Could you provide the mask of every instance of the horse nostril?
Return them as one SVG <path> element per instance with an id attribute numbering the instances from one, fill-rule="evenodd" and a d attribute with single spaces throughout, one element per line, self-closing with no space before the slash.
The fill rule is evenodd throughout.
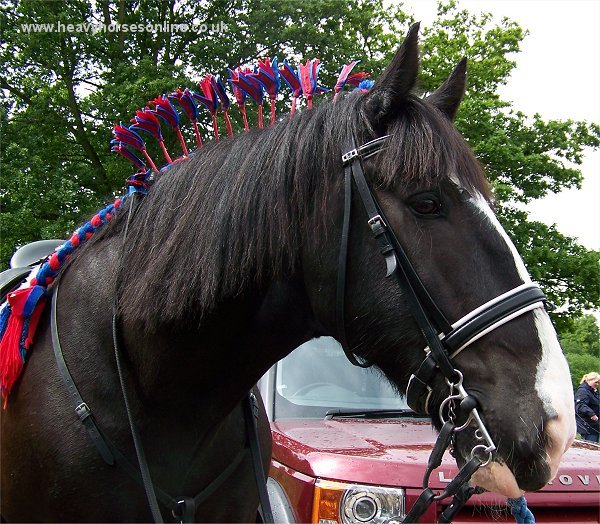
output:
<path id="1" fill-rule="evenodd" d="M 521 435 L 514 438 L 513 443 L 510 449 L 505 448 L 501 454 L 503 455 L 508 467 L 512 471 L 519 488 L 526 491 L 535 491 L 543 488 L 550 479 L 551 471 L 547 460 L 547 456 L 545 444 L 546 439 L 541 435 L 537 434 L 527 436 Z"/>
<path id="2" fill-rule="evenodd" d="M 544 444 L 536 440 L 531 440 L 524 437 L 520 437 L 516 439 L 515 445 L 515 449 L 518 455 L 521 460 L 527 460 L 529 459 L 534 460 L 540 456 L 545 456 L 544 451 Z"/>
<path id="3" fill-rule="evenodd" d="M 525 477 L 515 476 L 517 483 L 522 490 L 529 492 L 538 491 L 546 486 L 546 485 L 549 480 L 549 476 L 538 475 L 534 476 L 529 476 Z"/>
<path id="4" fill-rule="evenodd" d="M 532 453 L 522 455 L 513 470 L 515 478 L 520 488 L 526 491 L 535 491 L 543 488 L 551 478 L 551 471 L 546 459 L 546 452 L 540 454 Z"/>

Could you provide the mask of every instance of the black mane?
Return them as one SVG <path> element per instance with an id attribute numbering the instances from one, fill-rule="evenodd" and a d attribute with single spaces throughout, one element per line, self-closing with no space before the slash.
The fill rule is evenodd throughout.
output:
<path id="1" fill-rule="evenodd" d="M 163 173 L 138 207 L 129 226 L 126 247 L 119 273 L 121 314 L 153 331 L 178 321 L 198 319 L 214 310 L 220 303 L 238 295 L 248 288 L 292 272 L 296 265 L 304 231 L 314 231 L 320 228 L 327 211 L 324 207 L 329 192 L 341 186 L 341 155 L 353 135 L 357 146 L 383 133 L 372 128 L 361 94 L 353 94 L 342 99 L 323 103 L 316 109 L 301 112 L 269 129 L 253 131 L 206 145 L 189 159 L 172 166 Z M 416 182 L 437 183 L 452 173 L 465 185 L 487 195 L 487 187 L 478 163 L 457 131 L 443 114 L 420 98 L 409 96 L 401 116 L 384 132 L 390 136 L 384 150 L 377 155 L 375 188 L 392 189 Z M 103 239 L 123 233 L 127 213 L 121 211 L 100 235 L 89 242 L 87 250 Z"/>

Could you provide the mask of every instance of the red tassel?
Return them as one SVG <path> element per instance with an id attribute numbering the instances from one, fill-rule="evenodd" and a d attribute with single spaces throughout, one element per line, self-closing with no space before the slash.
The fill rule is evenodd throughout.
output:
<path id="1" fill-rule="evenodd" d="M 3 400 L 3 408 L 6 408 L 8 396 L 23 370 L 24 360 L 21 350 L 29 349 L 32 345 L 35 332 L 45 304 L 45 297 L 44 290 L 39 286 L 35 286 L 17 290 L 9 294 L 7 298 L 11 311 L 0 345 L 0 387 Z M 24 347 L 21 349 L 21 342 L 24 337 Z M 23 338 L 23 331 L 26 327 L 27 332 Z M 29 320 L 27 326 L 24 324 Z"/>
<path id="2" fill-rule="evenodd" d="M 25 349 L 30 350 L 33 345 L 34 337 L 37 330 L 37 326 L 40 319 L 44 310 L 45 304 L 45 299 L 41 299 L 36 305 L 34 310 L 30 316 L 29 321 L 27 334 L 24 345 L 25 345 Z"/>
<path id="3" fill-rule="evenodd" d="M 5 410 L 8 397 L 12 388 L 22 371 L 24 362 L 21 356 L 19 347 L 24 320 L 23 316 L 17 315 L 13 311 L 10 316 L 5 333 L 0 343 L 0 385 L 3 401 L 3 407 Z"/>

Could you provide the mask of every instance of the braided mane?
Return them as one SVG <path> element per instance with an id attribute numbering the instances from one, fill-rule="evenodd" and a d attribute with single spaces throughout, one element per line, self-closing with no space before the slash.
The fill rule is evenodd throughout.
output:
<path id="1" fill-rule="evenodd" d="M 238 295 L 248 288 L 260 287 L 263 283 L 290 273 L 297 267 L 299 251 L 307 233 L 316 234 L 322 229 L 321 221 L 327 215 L 323 209 L 327 196 L 338 183 L 335 176 L 323 176 L 323 172 L 335 175 L 340 169 L 341 144 L 356 125 L 360 96 L 351 96 L 333 103 L 325 102 L 315 109 L 297 113 L 293 119 L 286 119 L 267 129 L 250 131 L 226 140 L 209 143 L 187 160 L 171 167 L 159 176 L 139 207 L 129 227 L 127 250 L 120 270 L 123 284 L 119 294 L 123 315 L 151 330 L 186 320 L 197 321 L 223 301 Z M 121 231 L 126 214 L 122 213 L 106 233 Z"/>

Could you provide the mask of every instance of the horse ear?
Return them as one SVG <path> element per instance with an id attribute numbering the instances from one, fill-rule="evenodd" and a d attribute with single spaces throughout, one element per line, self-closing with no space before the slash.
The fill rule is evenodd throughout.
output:
<path id="1" fill-rule="evenodd" d="M 426 98 L 427 101 L 436 107 L 450 118 L 453 121 L 465 91 L 466 85 L 466 75 L 467 59 L 463 58 L 455 67 L 451 74 L 439 88 Z"/>
<path id="2" fill-rule="evenodd" d="M 418 34 L 420 23 L 416 22 L 410 27 L 406 37 L 387 68 L 371 90 L 366 96 L 365 106 L 373 122 L 377 125 L 383 124 L 391 120 L 396 116 L 403 101 L 416 84 L 419 65 Z"/>

